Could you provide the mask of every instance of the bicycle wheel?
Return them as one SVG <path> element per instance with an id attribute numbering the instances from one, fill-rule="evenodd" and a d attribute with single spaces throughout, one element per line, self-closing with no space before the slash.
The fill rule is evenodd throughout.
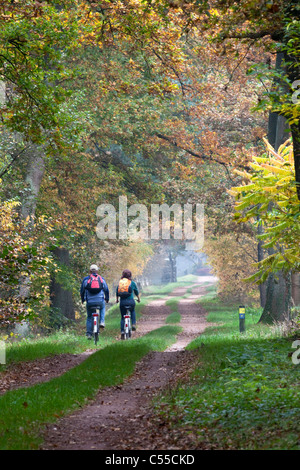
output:
<path id="1" fill-rule="evenodd" d="M 131 337 L 131 329 L 129 325 L 127 329 L 125 332 L 125 339 L 130 339 Z"/>
<path id="2" fill-rule="evenodd" d="M 99 313 L 98 308 L 95 313 L 93 315 L 94 320 L 93 331 L 94 341 L 95 345 L 97 345 L 99 337 Z"/>
<path id="3" fill-rule="evenodd" d="M 130 310 L 127 310 L 126 315 L 124 317 L 125 322 L 124 329 L 124 339 L 130 339 L 131 335 L 131 317 Z"/>

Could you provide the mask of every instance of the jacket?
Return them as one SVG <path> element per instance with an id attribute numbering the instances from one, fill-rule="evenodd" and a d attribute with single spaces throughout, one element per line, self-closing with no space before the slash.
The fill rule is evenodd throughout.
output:
<path id="1" fill-rule="evenodd" d="M 107 302 L 109 301 L 109 290 L 106 282 L 104 278 L 102 276 L 103 288 L 99 293 L 95 294 L 91 294 L 86 288 L 87 282 L 90 276 L 86 276 L 83 280 L 81 285 L 80 294 L 82 302 L 86 301 L 88 306 L 89 305 L 97 305 L 101 304 L 104 300 Z"/>

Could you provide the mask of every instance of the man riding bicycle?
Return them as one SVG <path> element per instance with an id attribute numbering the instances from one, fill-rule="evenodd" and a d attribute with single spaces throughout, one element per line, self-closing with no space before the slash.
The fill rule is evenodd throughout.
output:
<path id="1" fill-rule="evenodd" d="M 125 269 L 120 280 L 116 290 L 116 303 L 119 303 L 119 298 L 120 300 L 121 325 L 121 339 L 124 339 L 124 316 L 126 313 L 128 306 L 131 313 L 132 330 L 135 331 L 136 329 L 136 321 L 135 306 L 134 293 L 137 297 L 137 301 L 140 302 L 140 295 L 136 283 L 132 279 L 132 275 L 131 270 Z"/>
<path id="2" fill-rule="evenodd" d="M 80 292 L 82 303 L 86 302 L 87 315 L 86 328 L 86 334 L 88 339 L 92 339 L 93 327 L 93 318 L 92 313 L 95 312 L 97 307 L 100 311 L 100 328 L 105 328 L 105 302 L 108 303 L 109 301 L 109 290 L 105 279 L 98 274 L 98 266 L 93 263 L 90 267 L 90 271 L 89 275 L 84 278 L 82 282 Z"/>

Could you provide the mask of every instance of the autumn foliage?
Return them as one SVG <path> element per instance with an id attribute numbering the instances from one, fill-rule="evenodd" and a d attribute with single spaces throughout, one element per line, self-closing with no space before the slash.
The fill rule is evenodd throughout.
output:
<path id="1" fill-rule="evenodd" d="M 49 244 L 55 240 L 50 236 L 48 237 L 44 235 L 51 232 L 51 226 L 47 220 L 41 218 L 35 222 L 34 231 L 30 220 L 22 220 L 18 212 L 19 203 L 12 201 L 7 201 L 0 208 L 0 227 L 1 231 L 0 246 L 0 269 L 1 273 L 0 292 L 0 323 L 4 325 L 32 318 L 32 313 L 49 304 L 49 285 L 50 271 L 56 267 L 49 255 Z M 31 294 L 28 298 L 27 291 L 31 287 Z"/>
<path id="2" fill-rule="evenodd" d="M 235 171 L 244 179 L 244 184 L 229 191 L 236 199 L 235 209 L 236 209 L 235 217 L 238 222 L 253 221 L 259 217 L 259 223 L 262 223 L 263 233 L 257 237 L 263 241 L 264 250 L 272 250 L 265 259 L 256 264 L 257 272 L 247 279 L 253 281 L 264 282 L 269 274 L 282 270 L 287 272 L 291 270 L 298 272 L 300 268 L 300 226 L 299 222 L 300 216 L 295 180 L 294 169 L 293 148 L 290 140 L 280 146 L 277 153 L 272 147 L 265 139 L 266 153 L 260 157 L 254 157 L 250 164 L 250 171 Z"/>
<path id="3" fill-rule="evenodd" d="M 95 234 L 97 205 L 104 203 L 116 204 L 120 195 L 126 195 L 129 203 L 204 203 L 207 211 L 206 252 L 220 278 L 220 293 L 225 297 L 256 296 L 241 279 L 253 274 L 251 263 L 256 261 L 256 242 L 254 217 L 259 216 L 264 224 L 263 244 L 277 251 L 258 266 L 260 280 L 276 268 L 298 269 L 297 236 L 298 211 L 294 181 L 298 176 L 297 127 L 299 123 L 299 104 L 291 102 L 293 74 L 298 70 L 293 60 L 298 57 L 297 24 L 293 2 L 243 2 L 213 0 L 201 2 L 189 1 L 104 0 L 22 1 L 0 1 L 1 142 L 0 146 L 1 208 L 2 235 L 0 261 L 3 274 L 1 293 L 1 315 L 5 322 L 21 319 L 51 305 L 49 290 L 50 278 L 59 282 L 63 275 L 75 298 L 77 285 L 92 260 L 98 263 L 104 275 L 113 283 L 125 262 L 135 274 L 141 274 L 154 246 L 98 240 Z M 293 144 L 293 165 L 290 147 L 270 156 L 261 156 L 270 111 L 283 114 L 291 125 Z M 275 68 L 275 56 L 279 42 L 286 57 L 286 73 L 280 75 Z M 53 259 L 53 250 L 64 247 L 72 259 L 68 269 Z M 239 204 L 238 226 L 233 220 L 233 201 L 228 192 L 232 187 Z M 23 215 L 29 199 L 33 202 L 29 219 Z M 37 168 L 38 157 L 42 163 L 38 183 L 33 170 Z M 274 79 L 288 87 L 286 92 L 272 85 Z M 265 209 L 272 202 L 276 208 L 270 212 Z M 254 105 L 260 113 L 253 113 Z"/>

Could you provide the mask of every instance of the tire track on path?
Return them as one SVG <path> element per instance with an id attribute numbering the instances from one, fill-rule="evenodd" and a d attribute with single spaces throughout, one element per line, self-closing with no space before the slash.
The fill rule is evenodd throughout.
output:
<path id="1" fill-rule="evenodd" d="M 61 375 L 84 361 L 90 355 L 98 350 L 88 349 L 82 353 L 76 354 L 60 354 L 43 358 L 11 364 L 6 370 L 0 372 L 0 396 L 8 391 L 32 386 L 36 384 L 46 382 Z M 152 301 L 151 306 L 145 306 L 143 310 L 143 315 L 139 325 L 139 331 L 135 333 L 135 338 L 146 334 L 154 329 L 164 326 L 166 317 L 170 314 L 170 309 L 164 305 L 165 301 L 173 295 L 182 295 L 180 288 L 175 290 L 173 294 L 163 299 Z M 159 306 L 160 310 L 156 311 Z M 151 317 L 148 316 L 150 311 Z"/>
<path id="2" fill-rule="evenodd" d="M 193 288 L 191 296 L 185 299 L 180 299 L 179 307 L 182 318 L 180 324 L 184 330 L 178 336 L 176 343 L 163 352 L 152 352 L 141 360 L 137 365 L 134 374 L 125 381 L 122 385 L 108 388 L 100 391 L 93 403 L 61 419 L 55 424 L 48 425 L 44 434 L 44 443 L 41 450 L 128 450 L 183 449 L 184 444 L 171 437 L 161 425 L 156 425 L 156 418 L 152 409 L 152 401 L 156 395 L 165 388 L 174 386 L 178 380 L 186 376 L 188 370 L 193 368 L 195 357 L 193 352 L 185 351 L 185 346 L 193 339 L 203 332 L 207 324 L 205 320 L 206 314 L 199 304 L 195 304 L 195 299 L 204 294 L 205 288 L 198 285 Z M 165 301 L 177 295 L 181 296 L 187 291 L 183 290 L 177 290 L 170 295 L 161 300 L 154 300 L 147 305 L 147 310 L 138 324 L 138 335 L 145 334 L 153 329 L 165 325 L 165 320 L 170 312 L 169 307 L 165 306 Z M 153 327 L 149 327 L 149 321 Z"/>

